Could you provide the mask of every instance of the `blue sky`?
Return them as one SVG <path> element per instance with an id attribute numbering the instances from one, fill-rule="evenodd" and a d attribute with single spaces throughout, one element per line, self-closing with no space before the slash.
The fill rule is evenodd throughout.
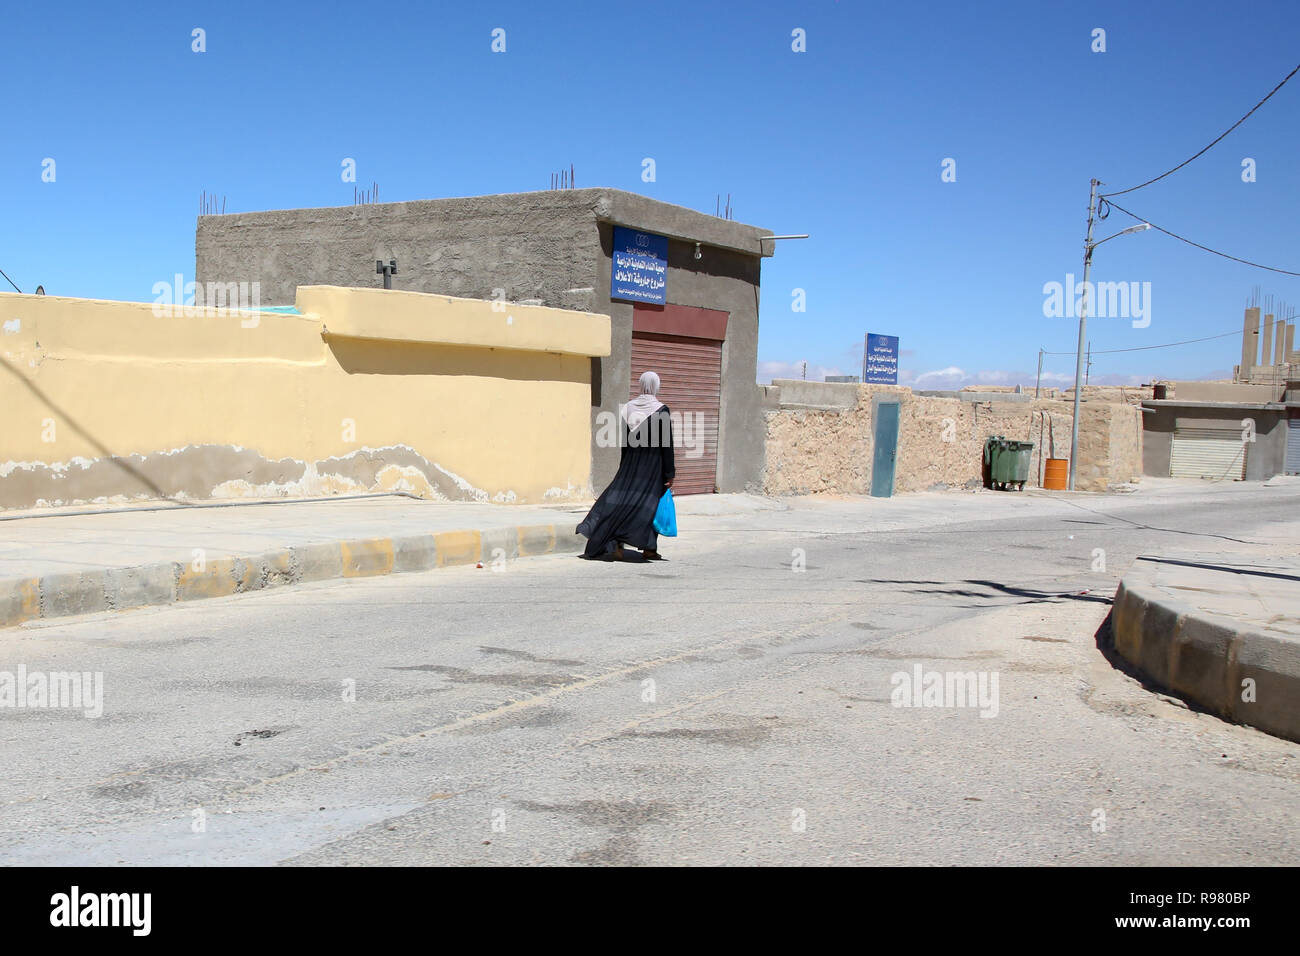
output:
<path id="1" fill-rule="evenodd" d="M 0 159 L 0 265 L 24 291 L 151 301 L 153 283 L 194 271 L 194 225 L 201 189 L 227 197 L 227 211 L 352 204 L 353 186 L 339 179 L 342 158 L 356 158 L 360 183 L 378 182 L 385 201 L 546 188 L 551 171 L 574 164 L 579 186 L 610 185 L 712 213 L 717 193 L 731 193 L 736 219 L 784 233 L 811 233 L 764 261 L 759 376 L 859 371 L 864 331 L 900 335 L 903 379 L 927 387 L 1033 380 L 1038 350 L 1073 351 L 1076 320 L 1043 317 L 1044 284 L 1080 274 L 1089 178 L 1123 190 L 1182 162 L 1236 121 L 1300 61 L 1300 3 L 1127 2 L 707 3 L 663 3 L 221 3 L 51 4 L 11 10 L 0 36 L 0 87 L 7 92 Z M 1116 200 L 1158 225 L 1234 255 L 1299 272 L 1300 76 L 1222 143 L 1173 177 Z M 1089 322 L 1095 350 L 1134 348 L 1235 331 L 1253 288 L 1300 305 L 1300 279 L 1249 269 L 1150 231 L 1110 242 L 1095 253 L 1093 280 L 1150 283 L 1150 325 L 1112 318 Z M 1096 356 L 1094 382 L 1226 376 L 1240 355 L 1237 337 L 1188 346 Z M 1048 382 L 1073 379 L 1072 355 L 1047 359 Z M 1113 211 L 1098 238 L 1132 223 Z M 506 29 L 506 53 L 491 52 L 492 29 Z M 206 30 L 206 53 L 191 52 L 193 28 Z M 642 158 L 655 158 L 657 181 L 642 182 Z M 1106 53 L 1091 52 L 1093 29 L 1106 30 Z M 791 51 L 793 29 L 806 30 L 806 53 Z M 791 311 L 794 288 L 806 290 L 807 312 Z M 940 181 L 944 159 L 956 160 L 956 182 Z M 1241 181 L 1245 157 L 1256 160 L 1256 182 Z M 44 159 L 55 159 L 55 182 L 42 182 Z"/>

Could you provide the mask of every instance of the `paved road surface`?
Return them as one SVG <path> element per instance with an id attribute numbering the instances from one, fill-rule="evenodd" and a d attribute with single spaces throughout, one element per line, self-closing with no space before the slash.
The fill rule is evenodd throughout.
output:
<path id="1" fill-rule="evenodd" d="M 56 864 L 506 864 L 873 863 L 894 864 L 1293 864 L 1300 856 L 1300 747 L 1190 710 L 1116 671 L 1095 646 L 1116 582 L 1136 554 L 1170 547 L 1294 554 L 1294 531 L 1274 519 L 1297 511 L 1300 489 L 1236 485 L 1120 496 L 927 495 L 889 501 L 820 501 L 758 507 L 746 514 L 682 516 L 688 535 L 666 546 L 664 563 L 591 564 L 568 556 L 525 559 L 498 573 L 466 567 L 30 625 L 0 636 L 0 670 L 103 672 L 104 716 L 38 708 L 0 709 L 5 772 L 0 779 L 0 862 Z M 985 681 L 983 707 L 893 707 L 890 697 L 918 665 L 924 673 L 971 673 Z"/>

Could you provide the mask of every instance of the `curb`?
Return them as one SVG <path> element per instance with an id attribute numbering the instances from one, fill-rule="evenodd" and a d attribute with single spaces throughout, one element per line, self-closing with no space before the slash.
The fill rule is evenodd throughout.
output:
<path id="1" fill-rule="evenodd" d="M 51 574 L 40 577 L 0 579 L 0 628 L 17 626 L 27 621 L 109 611 L 117 611 L 225 596 L 316 581 L 387 575 L 557 553 L 577 553 L 585 548 L 585 540 L 575 532 L 553 524 L 506 527 L 488 530 L 458 530 L 409 536 L 343 540 L 295 546 L 254 555 L 151 564 L 134 567 Z"/>
<path id="2" fill-rule="evenodd" d="M 1150 571 L 1137 570 L 1122 578 L 1111 612 L 1114 650 L 1144 677 L 1228 721 L 1252 726 L 1279 737 L 1300 742 L 1300 643 L 1176 601 L 1154 585 Z"/>

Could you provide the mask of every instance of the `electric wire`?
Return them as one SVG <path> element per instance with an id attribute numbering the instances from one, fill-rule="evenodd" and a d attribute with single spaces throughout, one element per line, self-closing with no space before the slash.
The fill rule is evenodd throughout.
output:
<path id="1" fill-rule="evenodd" d="M 1257 268 L 1290 276 L 1300 277 L 1300 272 L 1292 271 L 1260 264 L 1213 249 L 1170 231 L 1108 200 L 1104 200 L 1107 204 L 1139 221 L 1147 224 L 1152 228 L 1178 240 L 1221 257 Z"/>
<path id="2" fill-rule="evenodd" d="M 0 270 L 0 276 L 3 276 L 15 290 L 20 294 L 22 294 L 19 288 L 7 274 Z"/>
<path id="3" fill-rule="evenodd" d="M 1109 354 L 1125 352 L 1158 349 L 1178 346 L 1233 336 L 1241 335 L 1241 330 L 1235 330 L 1231 332 L 1206 337 L 1159 345 L 1107 350 L 1093 350 L 1091 354 Z M 1076 351 L 1056 352 L 1043 350 L 1045 355 L 1075 355 Z"/>
<path id="4" fill-rule="evenodd" d="M 1295 68 L 1246 114 L 1221 135 L 1190 158 L 1159 176 L 1133 187 L 1127 189 L 1104 194 L 1101 198 L 1120 195 L 1140 189 L 1159 181 L 1191 163 L 1217 144 L 1237 128 L 1286 84 L 1293 77 L 1300 71 L 1300 63 Z"/>

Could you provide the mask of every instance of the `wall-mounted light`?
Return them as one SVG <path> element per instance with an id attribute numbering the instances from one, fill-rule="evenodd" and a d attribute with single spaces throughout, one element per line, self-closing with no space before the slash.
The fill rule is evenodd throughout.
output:
<path id="1" fill-rule="evenodd" d="M 702 259 L 701 242 L 695 242 L 694 260 L 698 260 Z"/>

